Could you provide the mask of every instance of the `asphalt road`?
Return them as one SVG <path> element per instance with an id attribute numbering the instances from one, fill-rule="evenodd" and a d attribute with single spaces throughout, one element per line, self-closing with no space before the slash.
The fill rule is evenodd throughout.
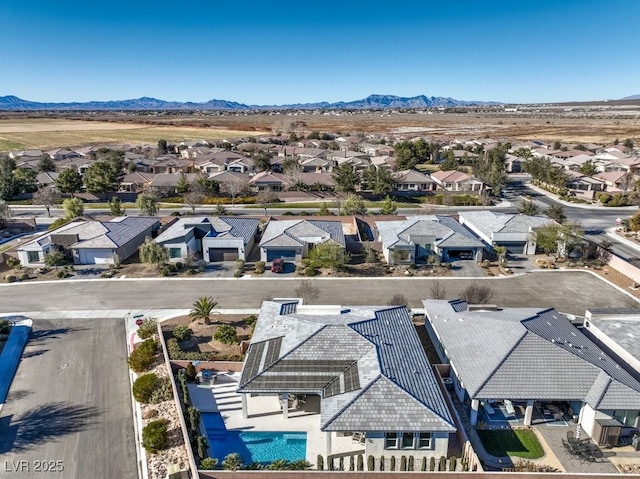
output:
<path id="1" fill-rule="evenodd" d="M 130 389 L 128 377 L 124 323 L 121 319 L 112 318 L 87 321 L 82 319 L 38 320 L 35 324 L 7 399 L 0 413 L 0 478 L 77 478 L 132 479 L 138 477 L 136 460 Z"/>
<path id="2" fill-rule="evenodd" d="M 0 284 L 0 312 L 132 309 L 162 309 L 189 308 L 199 296 L 212 296 L 220 308 L 259 308 L 262 301 L 278 297 L 294 297 L 302 279 L 182 279 L 177 278 L 145 280 L 134 279 L 84 280 L 57 281 L 46 283 L 24 283 Z M 438 278 L 365 278 L 351 279 L 335 278 L 310 280 L 319 289 L 319 296 L 313 304 L 370 305 L 386 304 L 394 294 L 404 294 L 412 307 L 422 307 L 421 300 L 431 297 L 431 286 L 438 280 L 447 290 L 447 298 L 457 298 L 462 290 L 472 284 L 487 284 L 495 291 L 491 302 L 504 307 L 554 307 L 561 311 L 581 315 L 590 307 L 620 307 L 628 302 L 628 297 L 615 288 L 586 272 L 539 271 L 522 275 L 498 278 Z"/>

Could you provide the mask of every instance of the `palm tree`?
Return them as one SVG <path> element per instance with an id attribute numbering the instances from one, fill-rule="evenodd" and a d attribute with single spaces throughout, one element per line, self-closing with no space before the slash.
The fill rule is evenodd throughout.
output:
<path id="1" fill-rule="evenodd" d="M 192 308 L 189 314 L 194 320 L 203 319 L 205 324 L 210 324 L 210 318 L 212 311 L 218 304 L 210 297 L 200 297 L 193 303 Z"/>
<path id="2" fill-rule="evenodd" d="M 290 468 L 290 464 L 288 460 L 284 459 L 277 459 L 279 460 L 275 460 L 268 465 L 266 469 L 273 470 L 285 470 Z"/>
<path id="3" fill-rule="evenodd" d="M 243 460 L 238 453 L 231 453 L 224 458 L 222 465 L 224 470 L 228 470 L 235 471 L 242 468 L 244 464 Z"/>

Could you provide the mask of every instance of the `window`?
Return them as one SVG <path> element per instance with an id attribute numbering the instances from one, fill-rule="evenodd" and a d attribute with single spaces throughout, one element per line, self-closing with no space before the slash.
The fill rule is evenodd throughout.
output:
<path id="1" fill-rule="evenodd" d="M 31 263 L 39 262 L 40 260 L 40 256 L 38 251 L 27 251 L 28 262 Z"/>
<path id="2" fill-rule="evenodd" d="M 408 433 L 404 432 L 406 433 L 402 433 L 402 449 L 414 449 L 414 434 L 412 433 Z"/>
<path id="3" fill-rule="evenodd" d="M 430 449 L 431 447 L 431 433 L 419 433 L 418 446 L 419 449 Z"/>
<path id="4" fill-rule="evenodd" d="M 625 426 L 630 427 L 635 427 L 636 420 L 639 414 L 639 411 L 631 410 L 617 410 L 613 412 L 613 417 L 618 421 Z"/>
<path id="5" fill-rule="evenodd" d="M 174 258 L 181 258 L 181 252 L 182 252 L 181 248 L 169 248 L 169 257 L 173 259 Z"/>
<path id="6" fill-rule="evenodd" d="M 398 447 L 398 442 L 399 434 L 397 433 L 386 433 L 385 440 L 385 449 L 397 449 Z"/>

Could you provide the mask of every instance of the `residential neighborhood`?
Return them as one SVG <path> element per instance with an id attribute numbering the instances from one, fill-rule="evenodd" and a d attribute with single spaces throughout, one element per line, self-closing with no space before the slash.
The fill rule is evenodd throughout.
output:
<path id="1" fill-rule="evenodd" d="M 137 280 L 192 281 L 192 309 L 119 308 L 117 300 L 108 306 L 124 318 L 138 451 L 147 478 L 193 471 L 205 479 L 220 469 L 400 472 L 505 472 L 625 473 L 639 463 L 640 395 L 636 299 L 640 272 L 631 259 L 618 256 L 609 241 L 632 249 L 640 223 L 629 204 L 636 201 L 637 178 L 633 165 L 639 151 L 610 145 L 525 143 L 485 138 L 448 140 L 402 135 L 396 137 L 323 133 L 324 139 L 241 138 L 222 142 L 188 141 L 172 144 L 11 151 L 3 159 L 18 180 L 4 210 L 5 245 L 0 252 L 2 289 L 51 281 L 72 285 L 115 285 L 128 280 L 133 295 Z M 568 300 L 573 312 L 562 311 L 531 291 L 516 298 L 509 290 L 520 278 L 564 291 L 563 273 L 585 271 L 626 299 L 625 308 L 605 307 L 599 299 L 592 304 Z M 584 215 L 609 208 L 606 236 L 595 239 L 572 220 L 584 208 Z M 150 446 L 144 430 L 166 424 L 181 432 L 168 443 Z M 325 283 L 345 279 L 361 281 L 320 302 Z M 360 300 L 365 290 L 383 278 L 392 281 L 371 301 Z M 137 385 L 151 374 L 153 396 L 141 396 Z M 243 299 L 217 308 L 228 288 Z M 404 281 L 422 281 L 418 295 L 403 287 Z M 517 307 L 492 302 L 494 297 L 514 297 Z M 19 215 L 39 209 L 44 213 L 30 223 Z M 174 387 L 160 390 L 165 377 Z M 137 364 L 146 353 L 151 363 Z"/>

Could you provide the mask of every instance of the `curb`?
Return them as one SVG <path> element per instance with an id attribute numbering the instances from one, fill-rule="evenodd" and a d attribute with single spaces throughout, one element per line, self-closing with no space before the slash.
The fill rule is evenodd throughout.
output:
<path id="1" fill-rule="evenodd" d="M 16 322 L 12 328 L 7 341 L 0 355 L 0 363 L 3 367 L 0 371 L 0 404 L 4 404 L 14 377 L 19 365 L 25 345 L 28 341 L 33 322 L 31 319 L 19 316 L 5 316 L 0 319 L 8 319 Z"/>

